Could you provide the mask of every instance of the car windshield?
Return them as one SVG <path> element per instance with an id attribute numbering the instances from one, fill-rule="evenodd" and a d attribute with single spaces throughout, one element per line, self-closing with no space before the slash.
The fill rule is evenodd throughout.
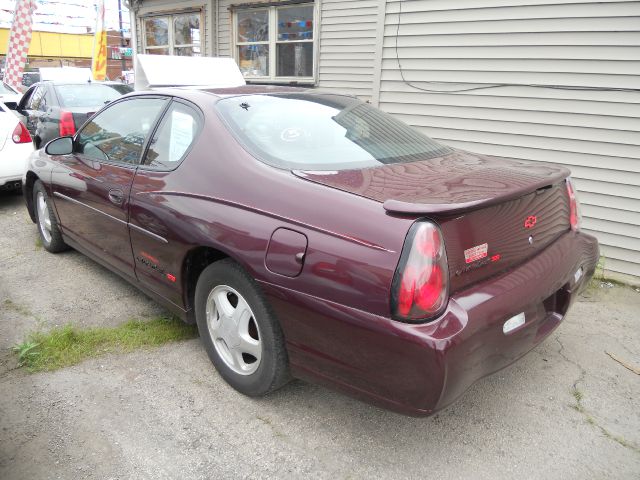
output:
<path id="1" fill-rule="evenodd" d="M 62 107 L 85 107 L 90 108 L 99 107 L 116 99 L 128 92 L 124 92 L 110 85 L 95 83 L 88 83 L 84 84 L 74 84 L 58 85 L 55 87 Z"/>
<path id="2" fill-rule="evenodd" d="M 355 98 L 340 95 L 303 93 L 299 94 L 282 94 L 235 96 L 220 100 L 216 107 L 234 135 L 255 157 L 273 166 L 280 168 L 308 170 L 339 170 L 371 167 L 383 164 L 402 163 L 434 158 L 451 152 L 450 148 L 437 142 L 389 115 Z"/>

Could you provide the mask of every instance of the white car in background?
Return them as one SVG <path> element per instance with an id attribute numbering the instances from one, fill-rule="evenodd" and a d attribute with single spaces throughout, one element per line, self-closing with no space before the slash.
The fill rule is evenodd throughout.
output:
<path id="1" fill-rule="evenodd" d="M 0 82 L 0 102 L 7 104 L 12 103 L 16 106 L 20 101 L 23 94 L 11 86 L 3 82 Z"/>
<path id="2" fill-rule="evenodd" d="M 27 129 L 14 113 L 4 103 L 0 103 L 0 189 L 5 189 L 20 188 L 23 174 L 25 170 L 27 159 L 34 150 L 32 139 Z"/>

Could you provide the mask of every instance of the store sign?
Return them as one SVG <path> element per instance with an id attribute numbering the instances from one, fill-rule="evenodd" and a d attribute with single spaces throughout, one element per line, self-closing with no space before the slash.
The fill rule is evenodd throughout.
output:
<path id="1" fill-rule="evenodd" d="M 116 60 L 120 60 L 124 57 L 125 58 L 131 58 L 133 54 L 133 52 L 132 48 L 128 47 L 119 47 L 115 46 L 117 47 L 110 47 L 111 53 L 111 59 Z"/>

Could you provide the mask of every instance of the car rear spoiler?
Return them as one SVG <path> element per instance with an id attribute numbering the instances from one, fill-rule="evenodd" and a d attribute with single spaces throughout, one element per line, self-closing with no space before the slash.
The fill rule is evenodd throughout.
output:
<path id="1" fill-rule="evenodd" d="M 170 87 L 217 88 L 225 88 L 241 86 L 247 84 L 234 59 L 218 57 L 197 57 L 169 56 L 142 54 L 137 54 L 135 64 L 135 90 L 150 90 L 155 88 Z"/>
<path id="2" fill-rule="evenodd" d="M 564 181 L 571 174 L 568 170 L 561 168 L 555 178 L 550 178 L 542 179 L 538 182 L 529 184 L 526 189 L 515 189 L 507 190 L 503 193 L 489 197 L 479 198 L 462 202 L 441 203 L 407 202 L 395 199 L 389 199 L 383 202 L 383 207 L 385 211 L 395 214 L 414 215 L 426 215 L 430 214 L 441 215 L 454 215 L 495 205 L 513 200 L 534 192 L 541 193 Z"/>

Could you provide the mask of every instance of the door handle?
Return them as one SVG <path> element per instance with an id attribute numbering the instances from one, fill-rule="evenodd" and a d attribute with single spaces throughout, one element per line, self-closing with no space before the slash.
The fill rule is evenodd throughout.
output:
<path id="1" fill-rule="evenodd" d="M 123 201 L 123 192 L 120 190 L 110 190 L 108 193 L 108 197 L 110 201 L 114 204 L 119 206 L 122 205 Z"/>

